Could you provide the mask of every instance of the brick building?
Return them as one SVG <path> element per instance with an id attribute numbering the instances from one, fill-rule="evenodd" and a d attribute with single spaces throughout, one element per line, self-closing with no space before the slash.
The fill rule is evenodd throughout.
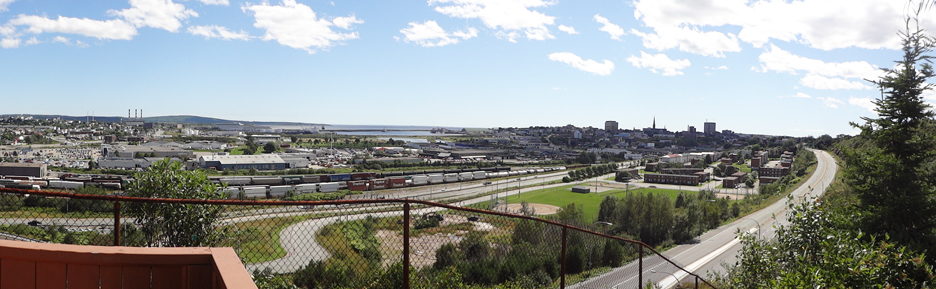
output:
<path id="1" fill-rule="evenodd" d="M 673 184 L 684 185 L 690 185 L 694 186 L 699 185 L 701 181 L 701 177 L 698 175 L 687 175 L 665 174 L 644 174 L 644 182 L 649 183 Z"/>

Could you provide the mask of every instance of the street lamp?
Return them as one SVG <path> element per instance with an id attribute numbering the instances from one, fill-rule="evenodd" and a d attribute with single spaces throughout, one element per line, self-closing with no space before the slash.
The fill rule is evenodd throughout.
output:
<path id="1" fill-rule="evenodd" d="M 739 216 L 739 218 L 749 220 L 755 222 L 757 224 L 758 232 L 758 240 L 760 237 L 761 227 L 760 223 L 753 219 L 742 216 Z"/>

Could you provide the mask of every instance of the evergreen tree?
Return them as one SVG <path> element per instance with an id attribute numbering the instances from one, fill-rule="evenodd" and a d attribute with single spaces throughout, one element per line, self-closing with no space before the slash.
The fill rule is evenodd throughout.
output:
<path id="1" fill-rule="evenodd" d="M 936 224 L 936 202 L 933 198 L 936 175 L 931 167 L 936 146 L 931 135 L 926 129 L 934 115 L 922 97 L 923 92 L 933 87 L 926 81 L 934 75 L 930 53 L 934 46 L 934 39 L 918 28 L 914 33 L 909 30 L 909 20 L 907 32 L 900 33 L 903 45 L 903 58 L 897 62 L 897 67 L 882 69 L 886 75 L 877 80 L 869 80 L 882 90 L 882 99 L 874 100 L 879 118 L 862 117 L 864 124 L 850 123 L 861 130 L 859 137 L 865 139 L 869 145 L 862 148 L 842 148 L 846 158 L 845 180 L 861 199 L 860 207 L 864 212 L 860 224 L 864 231 L 880 236 L 886 234 L 893 240 L 920 249 L 933 247 Z"/>

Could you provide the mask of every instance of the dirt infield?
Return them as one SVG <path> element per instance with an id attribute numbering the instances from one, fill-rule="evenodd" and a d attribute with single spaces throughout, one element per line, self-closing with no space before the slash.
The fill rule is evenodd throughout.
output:
<path id="1" fill-rule="evenodd" d="M 555 206 L 546 204 L 532 203 L 528 203 L 529 207 L 535 210 L 535 215 L 549 215 L 557 213 L 560 207 Z M 518 202 L 514 204 L 508 204 L 506 209 L 510 212 L 519 212 L 522 207 Z M 498 211 L 503 211 L 505 205 L 499 205 L 493 210 Z"/>

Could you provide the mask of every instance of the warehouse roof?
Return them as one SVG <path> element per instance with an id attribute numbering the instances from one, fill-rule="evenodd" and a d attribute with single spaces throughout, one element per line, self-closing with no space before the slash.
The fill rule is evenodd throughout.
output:
<path id="1" fill-rule="evenodd" d="M 200 157 L 200 162 L 207 162 L 216 161 L 225 164 L 254 164 L 277 163 L 286 163 L 279 155 L 267 154 L 262 154 L 260 155 L 209 155 Z"/>
<path id="2" fill-rule="evenodd" d="M 46 166 L 46 164 L 38 163 L 14 163 L 2 162 L 1 164 L 0 162 L 0 167 L 39 167 Z"/>

